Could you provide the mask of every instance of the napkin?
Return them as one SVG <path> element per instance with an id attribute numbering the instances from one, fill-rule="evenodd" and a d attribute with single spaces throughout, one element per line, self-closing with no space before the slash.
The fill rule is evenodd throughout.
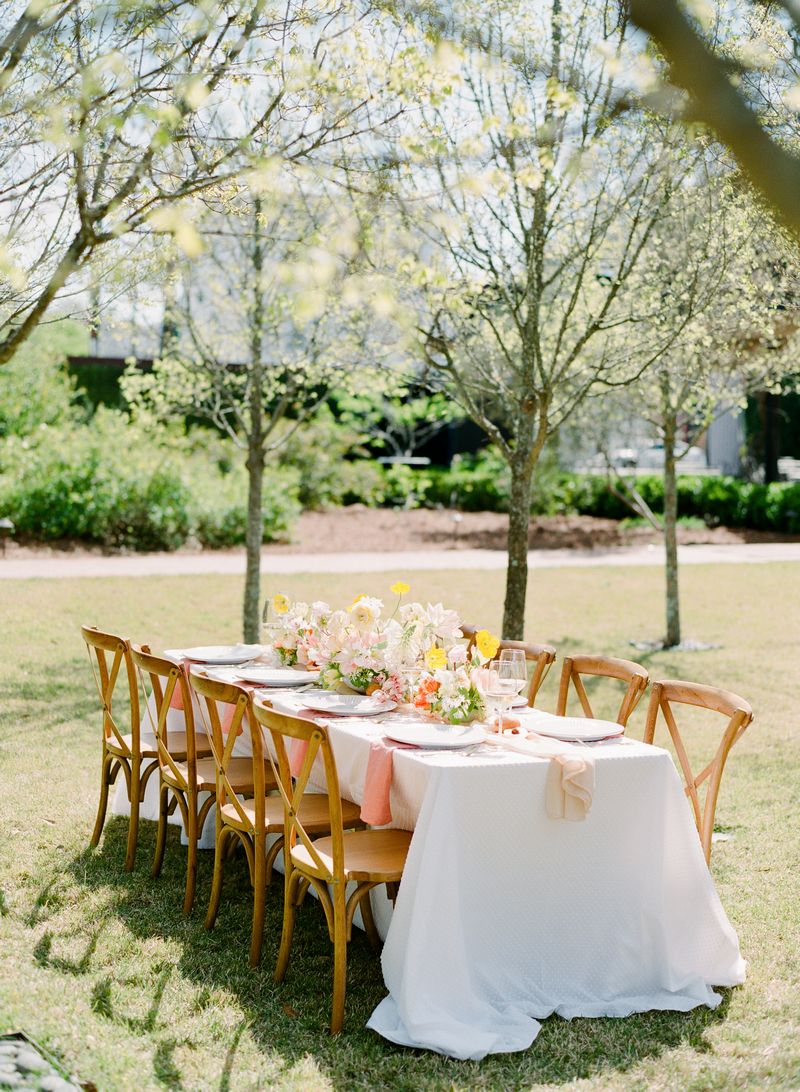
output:
<path id="1" fill-rule="evenodd" d="M 372 826 L 384 826 L 392 822 L 390 795 L 393 773 L 393 754 L 396 749 L 416 749 L 411 745 L 405 744 L 382 737 L 371 742 L 365 777 L 363 799 L 360 812 L 362 820 Z"/>
<path id="2" fill-rule="evenodd" d="M 546 787 L 546 810 L 549 818 L 576 821 L 583 821 L 591 808 L 595 782 L 595 765 L 593 757 L 577 748 L 571 748 L 571 754 L 559 753 L 551 756 Z"/>
<path id="3" fill-rule="evenodd" d="M 528 733 L 527 735 L 506 735 L 495 737 L 502 745 L 521 753 L 550 760 L 545 792 L 545 805 L 548 818 L 581 821 L 585 819 L 591 808 L 595 783 L 595 760 L 588 748 Z"/>

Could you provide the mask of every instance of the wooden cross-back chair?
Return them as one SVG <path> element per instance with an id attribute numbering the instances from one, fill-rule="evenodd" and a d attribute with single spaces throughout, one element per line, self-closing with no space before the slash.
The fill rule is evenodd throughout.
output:
<path id="1" fill-rule="evenodd" d="M 715 812 L 722 775 L 730 750 L 753 720 L 752 708 L 747 701 L 732 692 L 706 685 L 678 680 L 663 680 L 653 684 L 647 715 L 644 737 L 646 743 L 653 743 L 656 725 L 660 710 L 667 725 L 685 780 L 685 792 L 691 803 L 696 825 L 707 863 L 710 863 Z M 688 705 L 719 713 L 728 720 L 713 758 L 696 776 L 693 772 L 684 742 L 672 711 L 672 705 Z M 708 780 L 704 802 L 701 806 L 698 789 Z"/>
<path id="2" fill-rule="evenodd" d="M 533 665 L 528 687 L 527 701 L 529 706 L 533 707 L 538 693 L 552 665 L 556 659 L 556 649 L 552 646 L 545 644 L 535 644 L 509 640 L 501 640 L 498 649 L 498 653 L 504 649 L 519 649 L 523 651 L 527 662 Z M 475 644 L 477 633 L 480 627 L 464 623 L 461 628 L 463 634 L 468 640 L 467 649 L 471 650 Z"/>
<path id="3" fill-rule="evenodd" d="M 627 684 L 615 721 L 624 727 L 648 686 L 650 673 L 642 666 L 630 660 L 592 655 L 577 655 L 564 658 L 562 669 L 556 711 L 556 715 L 565 716 L 567 711 L 570 683 L 574 686 L 585 716 L 591 718 L 595 717 L 581 676 L 603 677 L 618 680 Z"/>
<path id="4" fill-rule="evenodd" d="M 267 796 L 277 788 L 271 764 L 265 760 L 264 739 L 260 724 L 253 718 L 251 695 L 245 687 L 217 682 L 196 671 L 191 672 L 190 683 L 195 692 L 204 699 L 206 724 L 217 776 L 217 803 L 214 871 L 211 895 L 204 927 L 213 929 L 219 909 L 226 848 L 231 838 L 237 838 L 246 852 L 254 898 L 250 961 L 252 967 L 260 962 L 267 886 L 271 883 L 274 863 L 283 846 L 284 832 L 283 804 L 279 796 Z M 241 791 L 234 778 L 236 758 L 232 753 L 239 733 L 246 733 L 250 743 L 251 792 L 243 800 L 238 798 Z M 324 794 L 310 795 L 303 805 L 303 821 L 314 834 L 327 834 L 329 830 L 328 802 Z M 362 825 L 355 805 L 349 805 L 348 819 L 357 825 Z M 227 705 L 229 709 L 224 728 L 218 707 Z"/>
<path id="5" fill-rule="evenodd" d="M 109 789 L 122 769 L 125 778 L 130 810 L 125 869 L 130 872 L 134 867 L 138 837 L 139 813 L 149 779 L 158 767 L 158 752 L 154 734 L 141 732 L 140 706 L 137 675 L 131 655 L 130 643 L 126 638 L 88 626 L 81 626 L 81 634 L 86 644 L 102 710 L 102 746 L 100 798 L 96 820 L 90 844 L 95 847 L 99 842 L 106 818 Z M 176 754 L 185 759 L 185 740 L 173 736 L 172 742 Z M 124 719 L 131 730 L 126 733 Z M 120 706 L 124 707 L 121 720 Z"/>
<path id="6" fill-rule="evenodd" d="M 346 982 L 347 947 L 356 910 L 360 905 L 365 931 L 374 948 L 380 951 L 380 941 L 372 914 L 369 891 L 384 883 L 391 897 L 395 899 L 412 835 L 407 831 L 351 829 L 364 823 L 354 821 L 359 809 L 341 798 L 336 764 L 327 729 L 311 721 L 280 714 L 256 700 L 254 707 L 255 717 L 270 731 L 277 760 L 276 774 L 284 813 L 284 838 L 288 852 L 284 852 L 285 881 L 283 930 L 274 980 L 282 982 L 287 969 L 293 933 L 295 909 L 311 884 L 323 907 L 334 952 L 334 969 L 331 1032 L 336 1035 L 343 1029 Z M 314 797 L 306 792 L 311 771 L 319 756 L 326 777 L 329 836 L 313 839 L 315 832 L 304 819 L 304 805 Z M 296 741 L 307 749 L 295 782 L 292 778 L 285 739 Z M 345 888 L 350 881 L 357 884 L 348 899 Z"/>
<path id="7" fill-rule="evenodd" d="M 196 734 L 193 704 L 186 674 L 181 665 L 167 658 L 151 654 L 146 646 L 131 645 L 131 655 L 139 674 L 146 701 L 144 675 L 149 677 L 154 708 L 147 707 L 146 720 L 156 739 L 160 786 L 159 797 L 159 823 L 152 872 L 154 878 L 160 874 L 164 858 L 168 818 L 178 806 L 187 838 L 187 870 L 183 912 L 188 915 L 193 906 L 196 884 L 198 841 L 202 834 L 206 819 L 216 797 L 216 771 L 208 739 L 204 733 Z M 231 777 L 238 791 L 252 791 L 249 759 L 233 759 Z M 176 694 L 180 695 L 180 708 L 172 709 L 173 719 L 180 718 L 182 731 L 169 727 L 171 707 Z M 203 791 L 210 794 L 200 807 L 199 796 Z"/>

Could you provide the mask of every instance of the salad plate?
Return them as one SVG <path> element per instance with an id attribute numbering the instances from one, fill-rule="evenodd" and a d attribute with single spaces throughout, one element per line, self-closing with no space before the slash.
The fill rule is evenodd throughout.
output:
<path id="1" fill-rule="evenodd" d="M 386 723 L 386 736 L 394 741 L 427 749 L 455 749 L 474 746 L 484 742 L 487 737 L 485 728 L 478 724 L 455 725 L 433 722 L 423 718 L 410 718 L 393 720 Z"/>
<path id="2" fill-rule="evenodd" d="M 201 646 L 190 648 L 165 650 L 164 656 L 175 659 L 186 659 L 196 663 L 202 663 L 212 665 L 233 665 L 245 663 L 261 653 L 261 645 L 253 645 L 237 644 L 235 645 Z"/>
<path id="3" fill-rule="evenodd" d="M 396 708 L 396 702 L 382 700 L 369 696 L 354 694 L 340 694 L 327 691 L 314 691 L 304 695 L 303 706 L 316 712 L 335 714 L 339 716 L 373 716 L 390 711 Z"/>
<path id="4" fill-rule="evenodd" d="M 245 663 L 239 666 L 231 666 L 208 672 L 210 677 L 224 682 L 248 682 L 264 687 L 293 687 L 316 683 L 320 677 L 320 671 L 307 671 L 303 669 L 270 666 L 258 663 L 252 664 Z"/>

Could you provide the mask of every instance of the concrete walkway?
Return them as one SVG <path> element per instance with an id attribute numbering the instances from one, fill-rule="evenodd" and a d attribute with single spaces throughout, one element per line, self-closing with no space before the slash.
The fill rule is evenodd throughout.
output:
<path id="1" fill-rule="evenodd" d="M 0 579 L 43 579 L 214 574 L 242 575 L 245 569 L 244 552 L 207 552 L 198 554 L 164 553 L 119 556 L 69 555 L 14 559 L 0 557 Z M 438 570 L 503 570 L 506 566 L 506 551 L 484 550 L 429 550 L 399 552 L 288 554 L 262 554 L 262 571 L 269 574 L 390 572 L 399 575 L 413 571 Z M 528 556 L 531 569 L 568 567 L 664 565 L 663 547 L 647 546 L 598 550 L 566 549 L 531 551 Z M 721 545 L 705 544 L 679 547 L 680 564 L 800 562 L 800 542 Z"/>

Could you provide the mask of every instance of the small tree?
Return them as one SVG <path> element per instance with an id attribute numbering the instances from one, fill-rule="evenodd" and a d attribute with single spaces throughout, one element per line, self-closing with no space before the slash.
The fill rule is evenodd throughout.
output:
<path id="1" fill-rule="evenodd" d="M 507 572 L 503 635 L 522 638 L 527 580 L 527 552 L 532 479 L 544 445 L 597 385 L 625 386 L 671 345 L 675 331 L 646 327 L 661 309 L 661 298 L 639 299 L 634 288 L 636 270 L 655 245 L 655 233 L 675 193 L 697 167 L 673 132 L 646 117 L 612 116 L 613 76 L 629 58 L 625 20 L 607 21 L 599 8 L 586 0 L 551 0 L 545 13 L 520 3 L 498 0 L 473 15 L 458 4 L 449 31 L 461 44 L 443 50 L 450 65 L 450 94 L 422 112 L 426 123 L 404 139 L 412 161 L 398 169 L 405 189 L 407 220 L 425 240 L 409 280 L 420 306 L 419 330 L 429 363 L 443 376 L 467 414 L 487 433 L 511 468 Z M 435 171 L 424 166 L 432 155 Z"/>
<path id="2" fill-rule="evenodd" d="M 244 456 L 248 477 L 245 586 L 243 610 L 244 640 L 258 641 L 260 630 L 260 567 L 263 536 L 263 478 L 265 463 L 293 434 L 298 425 L 319 405 L 334 381 L 339 385 L 362 353 L 356 294 L 351 309 L 341 304 L 358 243 L 345 227 L 312 212 L 313 204 L 282 200 L 277 185 L 270 197 L 241 198 L 230 204 L 228 214 L 210 217 L 204 225 L 205 255 L 183 271 L 180 292 L 176 291 L 169 344 L 150 375 L 131 370 L 125 378 L 125 392 L 137 411 L 165 418 L 179 413 L 205 418 L 231 438 Z M 289 428 L 277 428 L 288 418 Z"/>
<path id="3" fill-rule="evenodd" d="M 655 233 L 656 248 L 641 265 L 636 276 L 636 290 L 641 300 L 660 298 L 662 306 L 648 324 L 654 338 L 662 338 L 671 330 L 673 344 L 619 397 L 602 399 L 602 431 L 606 446 L 613 442 L 616 421 L 640 419 L 663 444 L 666 617 L 665 647 L 678 646 L 682 640 L 677 543 L 678 494 L 677 477 L 679 462 L 715 419 L 740 406 L 748 393 L 777 382 L 792 369 L 792 333 L 783 310 L 791 288 L 783 266 L 764 257 L 774 249 L 772 233 L 753 203 L 726 178 L 716 177 L 686 188 L 672 199 L 670 210 Z M 625 491 L 635 510 L 653 519 L 632 486 Z M 588 402 L 582 426 L 591 431 L 598 406 Z"/>

